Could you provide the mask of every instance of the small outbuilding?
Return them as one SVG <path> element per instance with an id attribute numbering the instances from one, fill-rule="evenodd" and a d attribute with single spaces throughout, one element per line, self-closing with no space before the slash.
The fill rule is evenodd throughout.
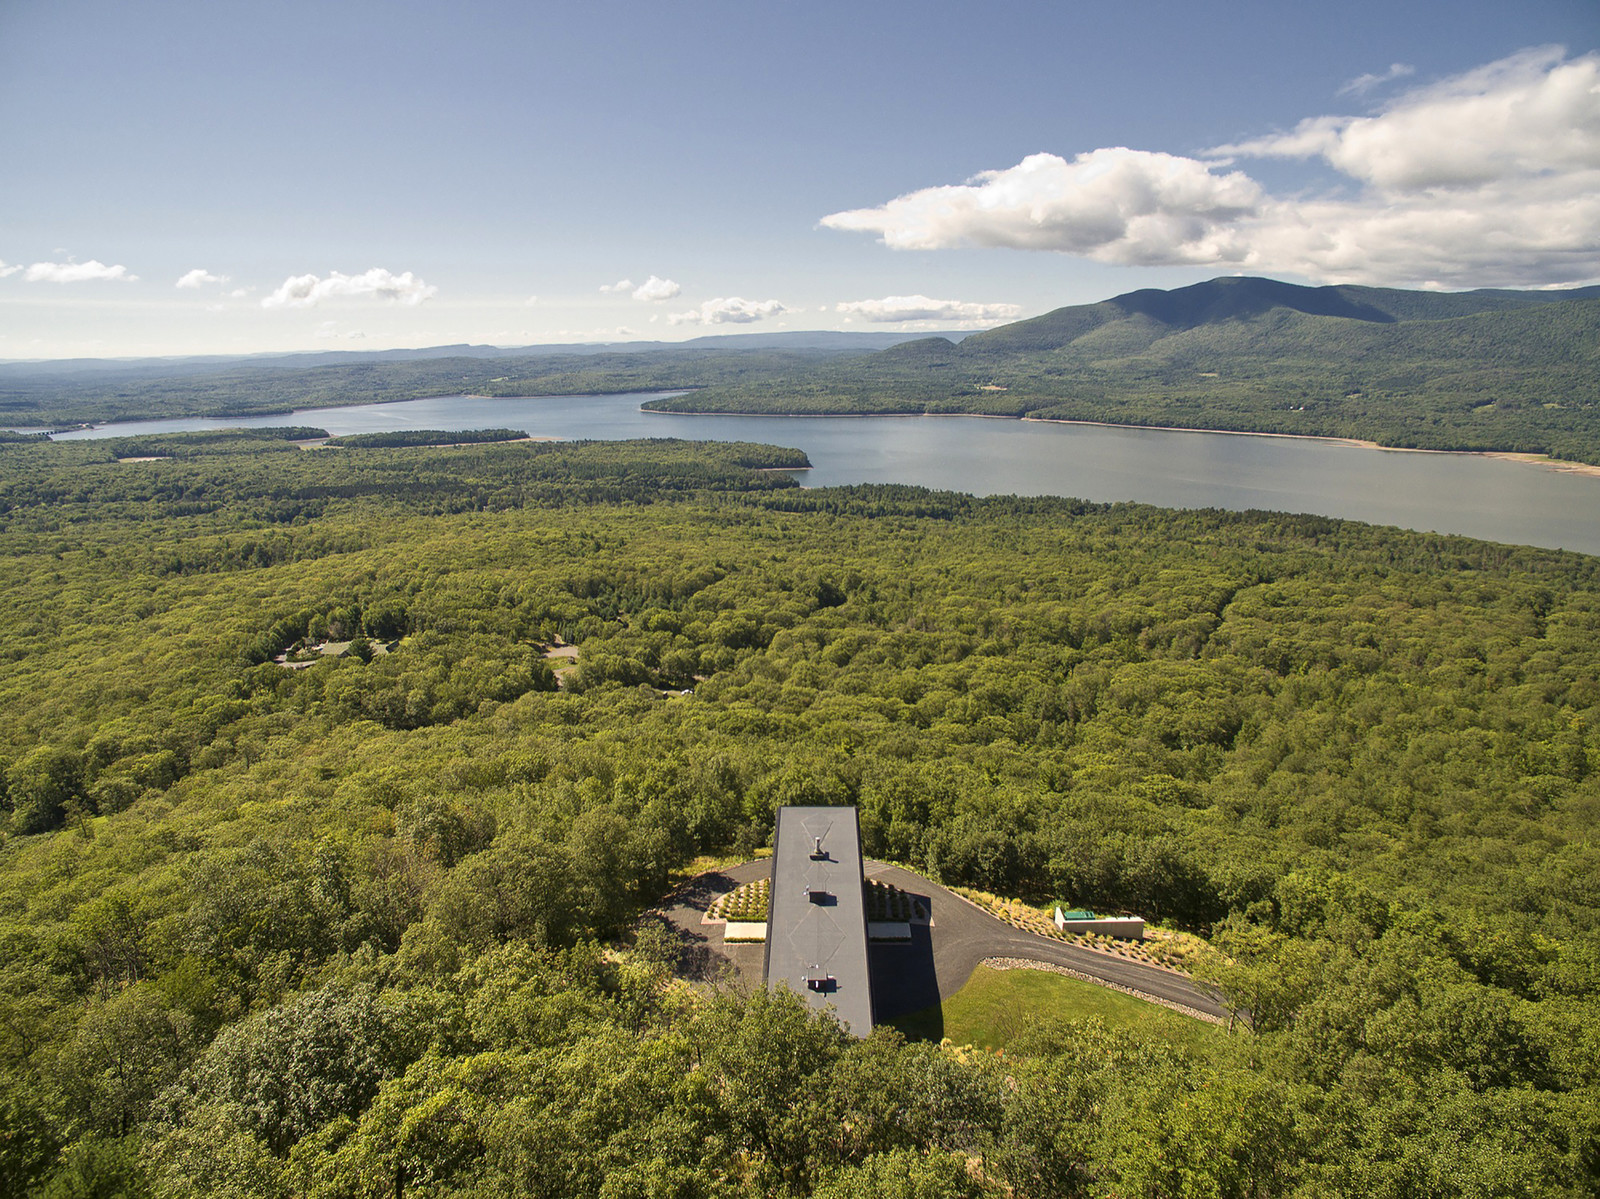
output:
<path id="1" fill-rule="evenodd" d="M 1065 910 L 1057 905 L 1054 914 L 1054 922 L 1058 930 L 1067 933 L 1096 934 L 1130 940 L 1142 940 L 1145 932 L 1145 923 L 1142 917 L 1132 916 L 1119 917 L 1101 916 L 1085 909 Z"/>

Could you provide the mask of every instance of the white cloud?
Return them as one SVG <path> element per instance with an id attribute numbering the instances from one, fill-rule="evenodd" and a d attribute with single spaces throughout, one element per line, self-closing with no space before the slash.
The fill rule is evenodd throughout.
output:
<path id="1" fill-rule="evenodd" d="M 366 334 L 358 330 L 341 330 L 337 321 L 328 320 L 321 323 L 315 331 L 314 336 L 319 339 L 359 340 L 365 338 Z"/>
<path id="2" fill-rule="evenodd" d="M 1393 63 L 1384 74 L 1364 74 L 1349 81 L 1338 90 L 1337 95 L 1355 94 L 1362 95 L 1375 88 L 1398 79 L 1411 76 L 1416 71 L 1412 65 L 1401 63 Z"/>
<path id="3" fill-rule="evenodd" d="M 196 268 L 187 272 L 177 280 L 175 287 L 182 289 L 197 289 L 207 284 L 218 284 L 228 282 L 228 277 L 213 274 L 201 268 Z"/>
<path id="4" fill-rule="evenodd" d="M 822 219 L 825 228 L 879 233 L 885 244 L 895 249 L 932 249 L 968 245 L 1064 251 L 1115 262 L 1215 261 L 1236 254 L 1227 237 L 1232 224 L 1255 211 L 1262 199 L 1259 186 L 1240 172 L 1219 173 L 1193 159 L 1116 147 L 1079 154 L 1071 163 L 1053 154 L 1034 154 L 1010 169 L 984 172 L 962 185 L 933 188 L 903 196 L 880 207 L 833 214 Z"/>
<path id="5" fill-rule="evenodd" d="M 845 302 L 835 305 L 836 311 L 853 315 L 872 322 L 931 321 L 996 322 L 1013 319 L 1020 314 L 1020 307 L 1013 304 L 983 304 L 930 298 L 919 294 L 911 296 L 890 296 L 882 299 Z"/>
<path id="6" fill-rule="evenodd" d="M 680 285 L 674 281 L 660 278 L 653 274 L 645 282 L 632 292 L 632 298 L 638 301 L 651 302 L 662 302 L 676 297 L 681 291 Z"/>
<path id="7" fill-rule="evenodd" d="M 529 295 L 524 302 L 524 306 L 536 306 L 539 301 L 539 297 L 536 295 Z"/>
<path id="8" fill-rule="evenodd" d="M 1050 154 L 1033 155 L 1010 169 L 986 172 L 962 185 L 926 189 L 873 208 L 833 214 L 821 222 L 828 228 L 874 232 L 893 249 L 931 249 L 968 245 L 1053 250 L 1123 265 L 1204 265 L 1299 274 L 1326 281 L 1448 286 L 1546 286 L 1600 279 L 1600 52 L 1569 60 L 1560 48 L 1538 48 L 1401 95 L 1375 115 L 1311 117 L 1292 131 L 1216 148 L 1210 161 L 1118 148 L 1091 151 L 1069 162 Z M 1233 165 L 1238 158 L 1320 158 L 1350 181 L 1318 196 L 1274 196 Z"/>
<path id="9" fill-rule="evenodd" d="M 1532 176 L 1556 184 L 1569 172 L 1600 169 L 1600 52 L 1567 62 L 1561 48 L 1532 49 L 1402 96 L 1383 113 L 1369 117 L 1316 117 L 1300 122 L 1293 132 L 1217 148 L 1215 154 L 1286 158 L 1320 157 L 1345 174 L 1378 188 L 1406 191 L 1434 188 L 1467 188 Z"/>
<path id="10" fill-rule="evenodd" d="M 696 309 L 670 315 L 668 319 L 670 324 L 697 324 L 750 323 L 791 310 L 777 300 L 753 301 L 737 297 L 723 298 L 719 297 L 704 302 Z"/>
<path id="11" fill-rule="evenodd" d="M 408 271 L 398 275 L 381 268 L 373 268 L 360 275 L 350 276 L 334 271 L 325 278 L 310 274 L 290 277 L 271 294 L 261 301 L 262 308 L 295 307 L 312 307 L 327 299 L 345 297 L 374 297 L 409 306 L 415 306 L 436 294 L 437 288 L 422 281 Z"/>
<path id="12" fill-rule="evenodd" d="M 0 279 L 16 273 L 24 269 L 19 265 L 8 265 L 2 260 L 0 260 Z"/>
<path id="13" fill-rule="evenodd" d="M 36 262 L 27 267 L 24 276 L 26 282 L 70 283 L 88 281 L 114 281 L 131 282 L 137 280 L 137 276 L 130 274 L 124 265 L 107 266 L 95 259 L 85 263 L 74 263 Z"/>
<path id="14" fill-rule="evenodd" d="M 606 294 L 630 294 L 634 300 L 646 302 L 659 302 L 675 298 L 682 290 L 676 282 L 651 274 L 643 284 L 635 285 L 631 278 L 624 278 L 612 284 L 601 285 L 598 290 Z"/>

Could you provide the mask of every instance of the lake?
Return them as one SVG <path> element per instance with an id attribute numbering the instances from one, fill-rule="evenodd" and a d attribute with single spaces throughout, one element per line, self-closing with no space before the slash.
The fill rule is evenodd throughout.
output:
<path id="1" fill-rule="evenodd" d="M 1600 555 L 1600 477 L 1472 455 L 1379 451 L 1330 441 L 963 417 L 819 417 L 691 416 L 641 412 L 639 404 L 665 392 L 633 395 L 508 398 L 453 396 L 395 403 L 319 409 L 263 418 L 129 422 L 60 435 L 59 440 L 234 427 L 316 425 L 336 435 L 410 428 L 451 429 L 507 427 L 561 439 L 663 437 L 761 442 L 803 448 L 815 468 L 800 475 L 805 486 L 892 481 L 977 494 L 1059 495 L 1095 501 L 1135 501 L 1175 508 L 1265 509 L 1316 514 Z"/>

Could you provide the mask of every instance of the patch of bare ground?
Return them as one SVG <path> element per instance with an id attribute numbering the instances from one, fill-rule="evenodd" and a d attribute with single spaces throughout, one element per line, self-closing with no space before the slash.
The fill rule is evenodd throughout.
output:
<path id="1" fill-rule="evenodd" d="M 545 650 L 544 657 L 546 661 L 552 663 L 552 671 L 556 678 L 558 686 L 565 687 L 569 679 L 578 669 L 577 661 L 579 653 L 578 647 L 563 642 L 558 638 L 556 643 Z M 562 661 L 564 665 L 554 665 Z"/>

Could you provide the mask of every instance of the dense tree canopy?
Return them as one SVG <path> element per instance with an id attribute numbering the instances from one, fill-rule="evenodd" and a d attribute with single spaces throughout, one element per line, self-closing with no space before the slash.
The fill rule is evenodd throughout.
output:
<path id="1" fill-rule="evenodd" d="M 1600 602 L 1595 559 L 1300 517 L 958 496 L 894 487 L 802 491 L 779 472 L 788 451 L 668 442 L 303 452 L 279 442 L 221 440 L 151 461 L 95 445 L 0 445 L 0 806 L 0 1191 L 23 1194 L 1073 1195 L 1575 1195 L 1593 1192 L 1600 1166 L 1600 857 L 1592 841 L 1600 804 Z M 1206 1048 L 1061 1019 L 1029 1030 L 1000 1055 L 904 1042 L 888 1029 L 861 1043 L 783 999 L 670 984 L 663 947 L 632 924 L 694 858 L 763 845 L 781 803 L 856 803 L 867 849 L 955 884 L 1144 915 L 1213 938 L 1212 973 L 1249 1019 Z M 277 663 L 320 637 L 367 650 Z M 560 688 L 546 651 L 565 642 L 579 654 Z"/>

